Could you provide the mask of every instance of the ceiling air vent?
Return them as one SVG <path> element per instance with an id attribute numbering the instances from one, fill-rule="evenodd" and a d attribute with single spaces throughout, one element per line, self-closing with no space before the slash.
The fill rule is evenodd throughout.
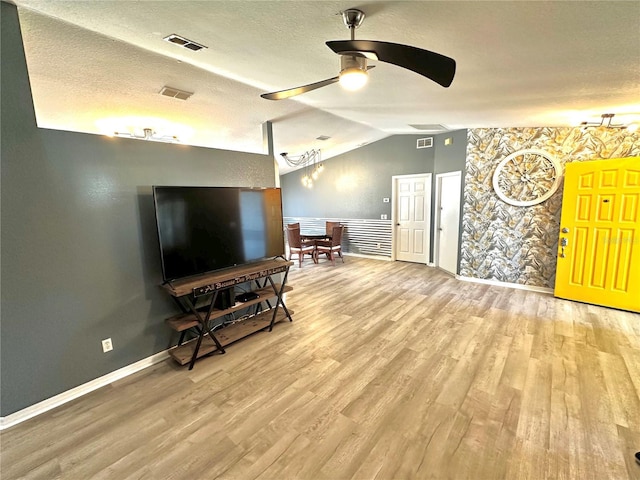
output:
<path id="1" fill-rule="evenodd" d="M 418 149 L 427 148 L 431 148 L 433 145 L 433 138 L 431 137 L 425 137 L 427 138 L 422 138 L 417 140 L 417 144 L 416 148 Z"/>
<path id="2" fill-rule="evenodd" d="M 417 130 L 434 134 L 437 133 L 446 132 L 449 130 L 447 126 L 440 124 L 409 124 L 409 126 Z"/>
<path id="3" fill-rule="evenodd" d="M 166 41 L 188 49 L 193 51 L 197 51 L 207 47 L 196 42 L 187 39 L 181 36 L 175 34 L 171 34 L 163 39 Z"/>
<path id="4" fill-rule="evenodd" d="M 182 100 L 186 100 L 194 94 L 192 92 L 183 91 L 179 89 L 167 86 L 165 86 L 158 92 L 162 95 Z"/>

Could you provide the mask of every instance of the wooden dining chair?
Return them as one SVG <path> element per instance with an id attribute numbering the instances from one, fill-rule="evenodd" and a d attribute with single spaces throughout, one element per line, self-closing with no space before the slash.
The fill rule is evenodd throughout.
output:
<path id="1" fill-rule="evenodd" d="M 303 235 L 301 233 L 301 243 L 302 247 L 312 245 L 310 246 L 315 246 L 315 240 L 309 239 L 305 239 Z M 291 223 L 286 225 L 287 230 L 290 229 L 296 229 L 300 230 L 300 223 Z"/>
<path id="2" fill-rule="evenodd" d="M 320 240 L 316 242 L 315 253 L 317 263 L 319 255 L 323 253 L 327 255 L 330 260 L 335 267 L 335 257 L 336 253 L 341 259 L 344 264 L 344 259 L 342 255 L 341 246 L 342 234 L 345 227 L 341 225 L 332 227 L 331 240 Z"/>
<path id="3" fill-rule="evenodd" d="M 298 255 L 299 264 L 300 268 L 304 259 L 304 255 L 310 255 L 314 263 L 317 263 L 317 259 L 315 253 L 315 244 L 306 244 L 301 241 L 300 230 L 299 228 L 287 228 L 286 230 L 289 249 L 289 261 L 294 254 Z"/>
<path id="4" fill-rule="evenodd" d="M 341 226 L 341 224 L 340 222 L 336 222 L 326 221 L 326 234 L 329 239 L 332 235 L 333 228 L 337 226 Z"/>

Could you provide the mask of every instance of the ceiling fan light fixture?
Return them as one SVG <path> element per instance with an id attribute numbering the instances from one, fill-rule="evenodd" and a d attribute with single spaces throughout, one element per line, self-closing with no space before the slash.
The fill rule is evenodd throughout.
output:
<path id="1" fill-rule="evenodd" d="M 361 89 L 368 81 L 368 72 L 355 68 L 344 70 L 340 73 L 340 85 L 345 89 L 351 91 L 355 91 Z"/>
<path id="2" fill-rule="evenodd" d="M 339 77 L 339 84 L 345 89 L 351 91 L 355 91 L 363 87 L 368 81 L 368 75 L 366 62 L 366 58 L 346 55 L 341 56 L 341 71 Z"/>

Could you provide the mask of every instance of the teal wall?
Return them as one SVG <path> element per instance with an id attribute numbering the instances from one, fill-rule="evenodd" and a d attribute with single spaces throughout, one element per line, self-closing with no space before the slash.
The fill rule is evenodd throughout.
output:
<path id="1" fill-rule="evenodd" d="M 1 416 L 7 415 L 167 349 L 171 334 L 163 320 L 176 312 L 176 307 L 159 287 L 162 280 L 151 187 L 157 185 L 275 186 L 275 168 L 271 156 L 97 136 L 37 128 L 16 8 L 1 1 L 1 231 L 1 305 L 0 346 Z M 102 354 L 101 340 L 108 337 L 113 339 L 114 351 Z"/>

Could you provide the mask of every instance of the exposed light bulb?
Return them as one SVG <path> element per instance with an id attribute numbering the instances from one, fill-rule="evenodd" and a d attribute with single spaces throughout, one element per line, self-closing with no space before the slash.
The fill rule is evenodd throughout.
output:
<path id="1" fill-rule="evenodd" d="M 316 169 L 315 169 L 312 174 L 312 178 L 313 180 L 317 180 L 319 175 L 319 171 Z"/>
<path id="2" fill-rule="evenodd" d="M 354 91 L 363 87 L 368 82 L 367 61 L 366 57 L 346 55 L 341 55 L 341 68 L 339 78 L 340 85 L 347 90 Z"/>
<path id="3" fill-rule="evenodd" d="M 368 80 L 368 72 L 357 67 L 353 67 L 345 69 L 340 72 L 339 81 L 340 85 L 347 90 L 354 91 L 364 87 Z"/>
<path id="4" fill-rule="evenodd" d="M 304 187 L 305 186 L 307 188 L 312 188 L 313 184 L 313 182 L 312 178 L 307 175 L 306 175 L 302 177 L 301 181 Z"/>

